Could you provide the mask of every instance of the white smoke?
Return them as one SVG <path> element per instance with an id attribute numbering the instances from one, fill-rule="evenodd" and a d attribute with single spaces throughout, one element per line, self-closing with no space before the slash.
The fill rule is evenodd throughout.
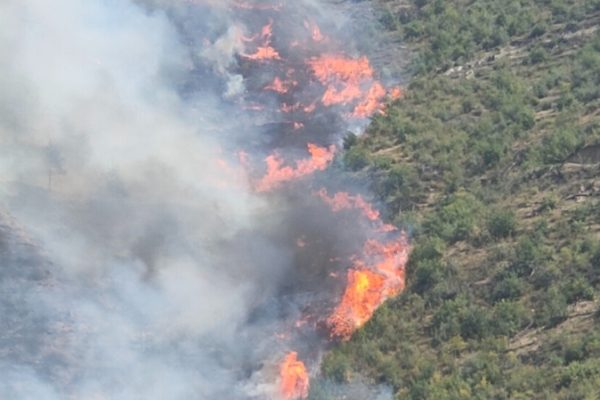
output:
<path id="1" fill-rule="evenodd" d="M 0 202 L 35 239 L 43 260 L 26 268 L 44 270 L 40 279 L 14 277 L 29 249 L 20 247 L 21 256 L 3 257 L 2 298 L 4 315 L 0 372 L 0 397 L 8 399 L 102 398 L 119 399 L 215 399 L 224 393 L 235 399 L 238 377 L 229 372 L 243 346 L 236 342 L 236 331 L 245 320 L 252 303 L 269 294 L 286 265 L 281 251 L 259 237 L 252 262 L 235 255 L 234 248 L 255 246 L 244 242 L 243 231 L 252 229 L 264 205 L 250 193 L 244 178 L 234 167 L 222 168 L 232 161 L 221 151 L 240 126 L 231 125 L 216 93 L 204 92 L 192 102 L 183 102 L 175 87 L 178 79 L 186 74 L 192 62 L 169 19 L 159 11 L 150 12 L 126 1 L 10 0 L 0 3 L 0 180 Z M 204 60 L 218 68 L 226 68 L 219 53 L 203 54 Z"/>

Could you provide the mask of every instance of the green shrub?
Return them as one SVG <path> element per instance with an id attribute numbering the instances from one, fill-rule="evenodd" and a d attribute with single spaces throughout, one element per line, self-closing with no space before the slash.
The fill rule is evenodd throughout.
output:
<path id="1" fill-rule="evenodd" d="M 478 214 L 481 208 L 479 201 L 472 195 L 465 192 L 460 192 L 449 197 L 438 211 L 425 222 L 425 227 L 428 232 L 435 234 L 440 237 L 449 242 L 454 242 L 469 238 L 475 227 Z"/>
<path id="2" fill-rule="evenodd" d="M 487 228 L 491 235 L 496 238 L 505 238 L 513 234 L 516 228 L 516 218 L 514 212 L 510 210 L 494 210 L 489 216 L 487 222 Z"/>
<path id="3" fill-rule="evenodd" d="M 507 299 L 516 299 L 520 297 L 524 291 L 524 283 L 522 279 L 518 277 L 514 272 L 507 273 L 501 274 L 492 291 L 492 300 L 497 301 Z"/>
<path id="4" fill-rule="evenodd" d="M 564 320 L 567 315 L 567 302 L 566 298 L 560 289 L 554 286 L 549 289 L 544 293 L 540 297 L 536 303 L 535 316 L 534 315 L 536 325 L 541 327 L 546 326 L 553 326 Z"/>
<path id="5" fill-rule="evenodd" d="M 348 169 L 355 171 L 362 169 L 368 165 L 370 158 L 369 154 L 367 150 L 358 146 L 354 146 L 344 153 L 343 159 L 346 166 Z"/>
<path id="6" fill-rule="evenodd" d="M 559 129 L 543 140 L 541 151 L 542 161 L 548 164 L 560 163 L 565 161 L 577 148 L 580 144 L 580 139 L 577 131 L 567 128 Z"/>

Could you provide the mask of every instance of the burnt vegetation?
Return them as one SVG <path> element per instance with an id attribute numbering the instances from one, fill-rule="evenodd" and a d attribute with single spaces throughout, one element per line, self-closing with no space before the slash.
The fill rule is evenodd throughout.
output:
<path id="1" fill-rule="evenodd" d="M 367 179 L 388 210 L 388 219 L 411 232 L 415 246 L 408 267 L 408 285 L 404 293 L 381 307 L 370 322 L 326 357 L 321 370 L 328 379 L 344 382 L 358 377 L 391 386 L 397 399 L 593 399 L 600 393 L 600 240 L 600 1 L 596 0 L 379 0 L 380 20 L 391 37 L 400 38 L 413 50 L 412 77 L 403 98 L 390 104 L 385 115 L 375 117 L 364 136 L 346 138 L 343 161 L 350 174 Z M 326 399 L 325 395 L 313 392 L 312 399 Z"/>

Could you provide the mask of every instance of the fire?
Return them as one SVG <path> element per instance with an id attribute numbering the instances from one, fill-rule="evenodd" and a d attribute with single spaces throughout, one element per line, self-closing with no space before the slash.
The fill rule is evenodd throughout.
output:
<path id="1" fill-rule="evenodd" d="M 277 50 L 271 46 L 271 42 L 273 22 L 271 19 L 261 30 L 260 36 L 263 41 L 262 45 L 258 46 L 256 50 L 253 54 L 243 54 L 243 58 L 244 57 L 251 60 L 263 61 L 270 60 L 280 60 L 281 58 Z M 255 35 L 254 37 L 244 39 L 247 41 L 253 41 L 257 39 Z"/>
<path id="2" fill-rule="evenodd" d="M 313 41 L 318 42 L 320 42 L 326 39 L 324 35 L 322 33 L 319 27 L 316 23 L 309 23 L 309 21 L 304 21 L 304 25 L 306 29 L 310 31 L 311 35 Z"/>
<path id="3" fill-rule="evenodd" d="M 295 167 L 288 166 L 284 166 L 284 160 L 277 154 L 272 154 L 266 158 L 267 168 L 267 174 L 256 184 L 256 190 L 260 192 L 268 191 L 273 189 L 285 182 L 294 180 L 311 174 L 317 171 L 324 171 L 334 158 L 335 150 L 335 146 L 325 147 L 321 147 L 308 142 L 307 147 L 311 157 L 310 158 L 297 161 Z"/>
<path id="4" fill-rule="evenodd" d="M 243 56 L 248 59 L 257 61 L 262 60 L 262 61 L 269 60 L 280 60 L 281 58 L 277 50 L 270 46 L 262 46 L 257 48 L 256 52 L 252 54 L 247 54 Z"/>
<path id="5" fill-rule="evenodd" d="M 284 81 L 278 77 L 275 77 L 273 81 L 273 82 L 266 86 L 265 85 L 265 90 L 271 90 L 281 94 L 283 94 L 287 93 L 290 89 L 298 84 L 297 82 L 293 81 Z"/>
<path id="6" fill-rule="evenodd" d="M 338 192 L 333 195 L 333 197 L 329 197 L 326 188 L 321 188 L 316 194 L 327 204 L 330 206 L 333 212 L 338 212 L 342 210 L 353 209 L 360 209 L 365 217 L 366 217 L 370 220 L 374 221 L 379 219 L 379 212 L 372 207 L 372 205 L 367 202 L 359 195 L 353 196 L 346 192 Z"/>
<path id="7" fill-rule="evenodd" d="M 384 223 L 380 218 L 380 213 L 368 202 L 360 195 L 353 196 L 346 192 L 336 192 L 333 196 L 329 196 L 325 188 L 322 188 L 314 194 L 319 197 L 329 206 L 333 212 L 339 212 L 343 210 L 348 210 L 357 209 L 361 211 L 361 214 L 369 220 L 376 223 L 379 232 L 391 232 L 396 230 L 397 228 L 392 225 Z"/>
<path id="8" fill-rule="evenodd" d="M 312 29 L 312 37 L 314 41 L 319 42 L 323 41 L 325 38 L 321 32 L 319 27 L 316 24 Z"/>
<path id="9" fill-rule="evenodd" d="M 405 282 L 404 271 L 408 256 L 409 248 L 405 233 L 396 240 L 385 244 L 374 240 L 369 240 L 365 245 L 364 254 L 366 258 L 373 260 L 373 265 L 367 267 L 363 261 L 357 261 L 354 267 L 348 271 L 347 285 L 341 301 L 327 320 L 331 337 L 343 340 L 349 339 L 353 332 L 362 326 L 370 319 L 377 308 L 388 298 L 396 295 L 404 289 Z"/>
<path id="10" fill-rule="evenodd" d="M 390 97 L 394 100 L 402 97 L 403 95 L 403 91 L 401 87 L 397 86 L 390 90 Z"/>
<path id="11" fill-rule="evenodd" d="M 326 86 L 326 90 L 322 98 L 322 103 L 326 106 L 337 104 L 347 104 L 361 97 L 362 91 L 360 86 L 363 81 L 371 79 L 373 75 L 373 71 L 366 56 L 357 59 L 353 59 L 342 56 L 332 56 L 326 55 L 321 57 L 311 59 L 308 63 L 317 79 Z"/>
<path id="12" fill-rule="evenodd" d="M 309 378 L 306 367 L 303 362 L 298 360 L 296 352 L 289 352 L 280 366 L 280 393 L 284 399 L 289 400 L 305 399 L 308 397 L 309 383 Z"/>
<path id="13" fill-rule="evenodd" d="M 357 59 L 353 59 L 342 56 L 330 55 L 325 55 L 320 57 L 311 59 L 308 63 L 316 77 L 323 83 L 327 83 L 338 80 L 345 82 L 359 82 L 361 79 L 373 77 L 373 71 L 367 57 L 361 57 Z"/>
<path id="14" fill-rule="evenodd" d="M 374 72 L 367 57 L 362 57 L 355 59 L 337 55 L 327 55 L 311 59 L 308 63 L 316 77 L 326 88 L 321 100 L 322 104 L 326 106 L 341 104 L 345 105 L 356 104 L 351 115 L 356 118 L 366 118 L 376 112 L 383 112 L 383 102 L 387 94 L 386 90 L 382 84 L 374 79 Z M 400 97 L 401 93 L 396 87 L 391 94 L 392 98 Z"/>
<path id="15" fill-rule="evenodd" d="M 344 339 L 349 339 L 352 333 L 368 321 L 376 309 L 384 300 L 383 295 L 385 284 L 385 277 L 367 269 L 352 269 L 348 271 L 347 282 L 347 286 L 341 301 L 327 321 L 330 328 L 332 337 Z"/>
<path id="16" fill-rule="evenodd" d="M 377 111 L 382 111 L 382 100 L 386 95 L 386 90 L 379 82 L 375 82 L 371 87 L 366 94 L 364 98 L 355 108 L 353 112 L 353 116 L 361 118 L 364 118 L 368 117 Z"/>

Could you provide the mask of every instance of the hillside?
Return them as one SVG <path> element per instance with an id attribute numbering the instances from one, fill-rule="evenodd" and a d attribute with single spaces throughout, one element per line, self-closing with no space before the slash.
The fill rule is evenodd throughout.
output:
<path id="1" fill-rule="evenodd" d="M 322 374 L 329 380 L 343 382 L 362 379 L 391 386 L 398 399 L 596 399 L 600 390 L 600 202 L 600 0 L 404 0 L 376 0 L 390 43 L 407 45 L 413 55 L 410 68 L 412 76 L 403 98 L 389 105 L 386 114 L 374 118 L 364 137 L 347 136 L 344 166 L 355 176 L 367 180 L 388 211 L 387 218 L 411 232 L 415 246 L 409 263 L 408 286 L 403 294 L 380 308 L 373 319 L 348 342 L 339 344 L 323 361 Z M 312 389 L 312 399 L 326 399 L 317 382 Z"/>

